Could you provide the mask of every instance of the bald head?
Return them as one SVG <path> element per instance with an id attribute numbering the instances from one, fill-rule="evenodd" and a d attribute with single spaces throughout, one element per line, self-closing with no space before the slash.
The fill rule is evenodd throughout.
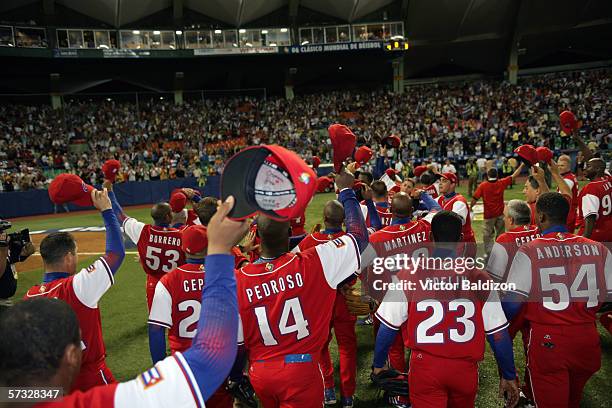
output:
<path id="1" fill-rule="evenodd" d="M 324 221 L 326 228 L 341 228 L 344 221 L 344 209 L 342 204 L 337 200 L 332 200 L 327 202 L 324 208 Z"/>
<path id="2" fill-rule="evenodd" d="M 153 206 L 151 210 L 151 215 L 156 225 L 165 224 L 169 224 L 172 220 L 172 211 L 170 205 L 164 202 L 163 203 L 159 203 Z"/>
<path id="3" fill-rule="evenodd" d="M 592 180 L 604 176 L 606 167 L 606 164 L 604 160 L 600 158 L 593 158 L 588 161 L 586 166 L 585 173 L 586 177 Z"/>
<path id="4" fill-rule="evenodd" d="M 261 214 L 257 219 L 257 228 L 258 234 L 261 240 L 262 256 L 269 257 L 277 257 L 288 251 L 290 228 L 290 224 L 288 221 L 282 222 L 274 220 Z"/>
<path id="5" fill-rule="evenodd" d="M 391 212 L 394 218 L 401 218 L 412 217 L 413 207 L 412 198 L 403 192 L 400 192 L 395 194 L 391 202 Z"/>

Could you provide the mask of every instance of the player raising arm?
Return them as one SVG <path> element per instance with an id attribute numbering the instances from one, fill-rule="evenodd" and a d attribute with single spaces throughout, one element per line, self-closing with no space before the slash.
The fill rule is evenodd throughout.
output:
<path id="1" fill-rule="evenodd" d="M 502 300 L 504 309 L 509 320 L 524 308 L 524 316 L 530 327 L 527 352 L 527 368 L 531 383 L 534 401 L 538 407 L 578 407 L 582 396 L 582 391 L 587 381 L 601 366 L 601 353 L 599 335 L 595 323 L 596 313 L 601 305 L 612 292 L 612 256 L 603 244 L 567 232 L 566 225 L 569 207 L 567 200 L 558 193 L 549 192 L 541 195 L 536 204 L 538 226 L 542 236 L 520 247 L 512 263 L 508 276 L 508 284 L 515 285 Z"/>
<path id="2" fill-rule="evenodd" d="M 202 307 L 196 335 L 190 348 L 167 358 L 129 382 L 96 387 L 86 392 L 75 392 L 58 401 L 39 404 L 40 407 L 91 407 L 95 408 L 118 407 L 203 407 L 204 403 L 228 375 L 236 354 L 235 339 L 238 327 L 236 289 L 231 249 L 246 233 L 248 226 L 247 222 L 236 222 L 225 218 L 235 202 L 230 196 L 221 206 L 209 224 L 207 232 L 209 241 L 206 263 L 206 285 L 203 289 L 201 301 Z M 63 387 L 66 391 L 80 368 L 81 357 L 80 336 L 78 322 L 73 312 L 61 301 L 50 299 L 39 299 L 20 303 L 10 313 L 4 314 L 0 322 L 0 386 Z"/>
<path id="3" fill-rule="evenodd" d="M 106 228 L 106 249 L 105 254 L 88 267 L 77 273 L 78 257 L 77 243 L 72 235 L 66 232 L 51 233 L 41 241 L 40 250 L 45 271 L 42 284 L 34 286 L 24 296 L 25 300 L 43 297 L 61 299 L 69 305 L 76 314 L 81 331 L 80 346 L 83 350 L 82 359 L 79 363 L 80 371 L 74 382 L 66 385 L 66 391 L 73 389 L 85 391 L 95 386 L 115 382 L 114 378 L 105 361 L 106 353 L 102 332 L 100 312 L 98 305 L 101 298 L 114 283 L 114 276 L 123 261 L 125 252 L 119 224 L 112 210 L 107 191 L 92 190 L 93 205 L 101 212 Z M 3 331 L 2 337 L 8 332 Z M 29 326 L 23 325 L 29 330 Z"/>

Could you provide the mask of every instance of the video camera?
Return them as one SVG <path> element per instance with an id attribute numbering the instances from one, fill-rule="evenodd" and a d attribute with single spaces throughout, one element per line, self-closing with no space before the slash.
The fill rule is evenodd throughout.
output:
<path id="1" fill-rule="evenodd" d="M 18 262 L 22 260 L 20 255 L 24 246 L 31 241 L 29 230 L 27 228 L 20 231 L 8 234 L 8 246 L 10 254 L 10 262 L 14 263 Z M 4 220 L 0 220 L 0 233 L 5 231 L 11 228 L 12 224 L 8 221 Z"/>

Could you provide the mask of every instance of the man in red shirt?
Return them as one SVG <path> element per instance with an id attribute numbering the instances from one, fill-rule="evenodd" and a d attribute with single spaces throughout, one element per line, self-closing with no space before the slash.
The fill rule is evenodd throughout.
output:
<path id="1" fill-rule="evenodd" d="M 537 407 L 578 407 L 581 400 L 583 388 L 592 375 L 599 370 L 601 363 L 601 352 L 599 335 L 596 325 L 596 314 L 602 303 L 612 295 L 612 254 L 600 243 L 567 232 L 566 224 L 569 207 L 567 199 L 558 193 L 550 192 L 541 195 L 537 202 L 537 222 L 543 236 L 521 246 L 517 252 L 509 272 L 507 282 L 513 286 L 502 301 L 506 315 L 511 319 L 524 308 L 525 318 L 529 325 L 527 364 L 534 400 Z"/>
<path id="2" fill-rule="evenodd" d="M 612 181 L 605 173 L 606 163 L 600 158 L 593 158 L 588 161 L 585 174 L 591 181 L 581 189 L 579 196 L 579 218 L 583 220 L 578 234 L 602 243 L 608 242 L 612 242 Z"/>
<path id="3" fill-rule="evenodd" d="M 351 407 L 356 387 L 357 353 L 357 339 L 355 331 L 356 317 L 349 312 L 345 298 L 339 289 L 336 294 L 336 299 L 330 329 L 333 328 L 338 346 L 340 378 L 341 403 L 343 407 Z M 295 253 L 303 252 L 311 248 L 325 243 L 345 235 L 342 226 L 344 219 L 344 207 L 336 200 L 326 202 L 323 213 L 325 229 L 308 235 L 291 251 Z M 320 364 L 325 386 L 325 401 L 327 405 L 336 403 L 336 398 L 334 380 L 334 370 L 329 351 L 329 343 L 331 339 L 331 330 L 329 337 L 323 349 Z"/>
<path id="4" fill-rule="evenodd" d="M 239 341 L 243 339 L 248 352 L 249 364 L 249 378 L 264 408 L 283 406 L 298 408 L 322 407 L 324 400 L 324 386 L 318 362 L 327 339 L 338 287 L 360 270 L 361 254 L 368 242 L 368 233 L 353 189 L 354 177 L 343 170 L 336 178 L 336 184 L 340 191 L 338 199 L 344 207 L 347 231 L 345 235 L 297 254 L 288 252 L 289 236 L 289 222 L 278 222 L 260 214 L 258 220 L 258 231 L 261 241 L 261 255 L 259 259 L 237 271 L 237 293 L 239 301 L 239 310 L 244 334 L 239 333 Z"/>
<path id="5" fill-rule="evenodd" d="M 579 187 L 577 178 L 575 174 L 571 172 L 571 158 L 567 155 L 560 155 L 557 162 L 559 171 L 572 193 L 572 201 L 570 207 L 570 212 L 568 216 L 568 225 L 567 223 L 568 232 L 573 233 L 575 229 L 579 203 L 578 196 Z M 558 193 L 559 189 L 557 189 Z"/>
<path id="6" fill-rule="evenodd" d="M 27 300 L 41 297 L 61 299 L 69 305 L 76 314 L 79 323 L 81 334 L 80 347 L 83 351 L 79 374 L 72 385 L 72 390 L 86 391 L 95 386 L 116 382 L 105 361 L 106 352 L 102 334 L 100 311 L 98 305 L 101 298 L 114 283 L 114 276 L 122 262 L 125 254 L 119 223 L 112 209 L 112 205 L 106 190 L 102 191 L 92 190 L 92 199 L 94 206 L 101 212 L 106 228 L 107 241 L 105 254 L 88 267 L 77 273 L 78 255 L 77 245 L 72 235 L 66 232 L 58 232 L 50 234 L 41 241 L 40 250 L 44 267 L 43 283 L 30 288 L 23 298 Z M 47 322 L 52 325 L 57 322 Z"/>
<path id="7" fill-rule="evenodd" d="M 388 195 L 388 191 L 384 182 L 380 180 L 377 180 L 372 183 L 370 187 L 372 191 L 372 201 L 373 201 L 383 227 L 390 225 L 392 217 L 389 206 Z M 361 204 L 361 208 L 366 224 L 368 227 L 372 226 L 371 217 L 368 208 L 363 201 Z"/>
<path id="8" fill-rule="evenodd" d="M 441 206 L 442 210 L 452 211 L 460 216 L 463 222 L 462 233 L 462 239 L 463 247 L 460 252 L 467 257 L 476 257 L 476 245 L 475 236 L 471 224 L 471 215 L 465 197 L 455 191 L 459 181 L 457 176 L 453 173 L 448 172 L 441 174 L 440 182 L 440 195 L 437 199 L 438 204 Z"/>
<path id="9" fill-rule="evenodd" d="M 496 168 L 492 168 L 487 171 L 487 180 L 482 182 L 477 188 L 471 201 L 470 207 L 472 212 L 477 201 L 481 198 L 483 199 L 484 213 L 483 239 L 485 247 L 485 254 L 490 254 L 491 249 L 494 241 L 500 234 L 504 232 L 504 222 L 503 218 L 504 204 L 504 195 L 505 189 L 513 183 L 515 178 L 519 175 L 523 168 L 524 164 L 522 162 L 512 175 L 498 180 L 498 172 Z"/>

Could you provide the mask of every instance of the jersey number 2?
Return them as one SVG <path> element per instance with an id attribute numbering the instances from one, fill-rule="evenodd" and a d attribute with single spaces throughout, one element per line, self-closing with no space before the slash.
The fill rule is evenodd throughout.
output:
<path id="1" fill-rule="evenodd" d="M 309 335 L 308 325 L 308 321 L 304 319 L 303 313 L 299 299 L 296 297 L 285 301 L 280 319 L 278 324 L 278 328 L 281 335 L 286 335 L 297 332 L 297 340 L 301 340 Z M 260 331 L 265 346 L 273 346 L 279 344 L 272 333 L 269 322 L 266 307 L 261 306 L 254 309 Z M 289 324 L 290 317 L 294 324 Z"/>

